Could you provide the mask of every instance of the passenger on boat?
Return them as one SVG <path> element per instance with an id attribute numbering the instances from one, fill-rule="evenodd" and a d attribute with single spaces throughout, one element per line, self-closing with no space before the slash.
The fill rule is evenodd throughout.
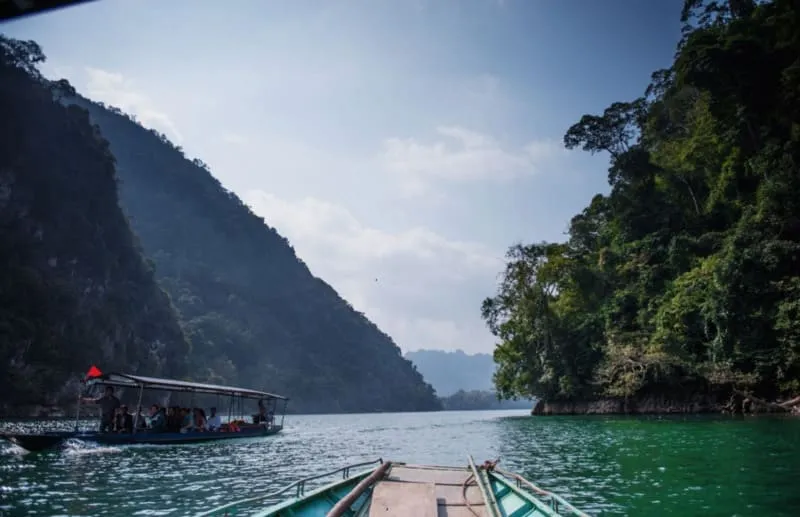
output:
<path id="1" fill-rule="evenodd" d="M 165 431 L 167 427 L 167 424 L 163 409 L 164 408 L 160 408 L 158 404 L 153 404 L 150 409 L 150 425 L 149 427 L 151 431 L 158 432 Z"/>
<path id="2" fill-rule="evenodd" d="M 264 405 L 263 399 L 258 400 L 258 406 L 259 410 L 258 414 L 254 415 L 253 418 L 254 423 L 267 422 L 267 416 L 266 409 Z"/>
<path id="3" fill-rule="evenodd" d="M 124 433 L 131 434 L 133 431 L 133 417 L 128 411 L 127 405 L 122 404 L 118 409 L 118 414 L 117 418 L 115 422 L 115 431 L 119 433 Z"/>
<path id="4" fill-rule="evenodd" d="M 170 432 L 180 432 L 181 422 L 180 408 L 173 406 L 166 410 L 166 429 Z"/>
<path id="5" fill-rule="evenodd" d="M 195 431 L 206 431 L 206 419 L 204 410 L 200 408 L 194 408 L 193 412 L 195 421 Z"/>
<path id="6" fill-rule="evenodd" d="M 134 425 L 137 430 L 143 430 L 147 428 L 147 421 L 141 406 L 138 406 L 137 411 L 134 417 Z"/>
<path id="7" fill-rule="evenodd" d="M 115 409 L 113 422 L 112 427 L 113 432 L 117 432 L 121 429 L 122 425 L 122 409 L 123 408 L 119 407 Z"/>
<path id="8" fill-rule="evenodd" d="M 111 386 L 106 386 L 104 395 L 96 398 L 81 398 L 82 402 L 87 403 L 93 403 L 99 405 L 101 410 L 100 427 L 100 432 L 111 432 L 113 428 L 115 412 L 120 405 L 120 401 L 114 394 L 114 388 Z"/>
<path id="9" fill-rule="evenodd" d="M 185 433 L 189 432 L 195 428 L 195 420 L 192 413 L 189 409 L 183 408 L 182 407 L 181 412 L 182 417 L 180 431 L 181 433 Z"/>
<path id="10" fill-rule="evenodd" d="M 137 431 L 140 429 L 147 429 L 147 420 L 144 415 L 142 411 L 142 406 L 138 406 L 133 414 L 133 427 L 135 427 Z"/>
<path id="11" fill-rule="evenodd" d="M 210 416 L 206 422 L 206 426 L 209 431 L 218 431 L 221 426 L 221 419 L 216 413 L 216 407 L 210 407 Z"/>

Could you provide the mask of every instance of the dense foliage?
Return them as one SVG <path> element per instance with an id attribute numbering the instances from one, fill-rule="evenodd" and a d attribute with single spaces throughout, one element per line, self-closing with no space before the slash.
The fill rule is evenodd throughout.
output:
<path id="1" fill-rule="evenodd" d="M 331 286 L 312 275 L 287 241 L 216 180 L 201 160 L 190 160 L 162 134 L 146 129 L 116 108 L 107 107 L 79 97 L 70 100 L 86 108 L 108 141 L 118 165 L 120 201 L 149 258 L 154 261 L 156 276 L 180 312 L 184 330 L 193 345 L 189 369 L 196 380 L 258 387 L 288 395 L 294 410 L 314 412 L 431 410 L 442 408 L 432 389 L 388 336 L 341 298 Z"/>
<path id="2" fill-rule="evenodd" d="M 485 391 L 491 391 L 493 388 L 491 379 L 495 369 L 495 365 L 490 354 L 466 354 L 462 350 L 448 351 L 424 349 L 405 353 L 405 358 L 411 361 L 423 376 L 433 387 L 439 397 L 447 397 L 461 390 L 469 392 L 474 390 Z"/>
<path id="3" fill-rule="evenodd" d="M 494 356 L 499 368 L 493 380 L 502 396 L 537 395 L 550 400 L 572 400 L 603 396 L 631 397 L 655 392 L 677 396 L 684 391 L 723 393 L 741 389 L 773 400 L 800 391 L 800 79 L 800 14 L 797 3 L 789 0 L 709 2 L 687 0 L 683 13 L 684 33 L 671 68 L 654 73 L 652 83 L 643 98 L 613 104 L 600 115 L 586 115 L 565 134 L 565 147 L 609 154 L 610 195 L 599 195 L 571 221 L 568 242 L 512 246 L 498 295 L 483 302 L 483 316 L 500 342 Z"/>
<path id="4" fill-rule="evenodd" d="M 75 106 L 65 107 L 53 99 L 73 93 L 66 82 L 49 83 L 41 77 L 35 66 L 45 58 L 37 44 L 0 38 L 0 258 L 0 407 L 6 412 L 30 404 L 52 404 L 75 400 L 77 381 L 93 361 L 107 368 L 183 377 L 189 349 L 168 296 L 156 284 L 151 266 L 143 259 L 137 242 L 118 204 L 114 161 L 107 144 L 90 123 L 88 112 Z"/>

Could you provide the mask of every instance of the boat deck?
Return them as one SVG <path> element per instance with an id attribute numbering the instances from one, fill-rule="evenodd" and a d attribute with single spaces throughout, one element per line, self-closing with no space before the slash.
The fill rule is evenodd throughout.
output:
<path id="1" fill-rule="evenodd" d="M 376 484 L 373 492 L 369 517 L 406 517 L 410 515 L 421 517 L 482 517 L 489 515 L 485 507 L 485 503 L 479 487 L 471 477 L 472 473 L 469 468 L 424 466 L 419 465 L 393 464 L 385 478 Z"/>

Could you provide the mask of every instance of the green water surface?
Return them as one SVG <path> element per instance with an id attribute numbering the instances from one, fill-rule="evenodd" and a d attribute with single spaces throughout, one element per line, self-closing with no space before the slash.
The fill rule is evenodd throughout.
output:
<path id="1" fill-rule="evenodd" d="M 0 446 L 0 515 L 87 516 L 159 515 L 184 516 L 230 501 L 274 490 L 298 479 L 352 462 L 382 458 L 413 463 L 464 465 L 469 453 L 479 462 L 499 457 L 504 468 L 520 473 L 541 486 L 557 492 L 591 515 L 772 516 L 800 516 L 800 419 L 679 417 L 661 418 L 579 417 L 529 417 L 522 411 L 494 411 L 350 415 L 290 416 L 283 435 L 258 439 L 183 446 L 140 446 L 105 448 L 75 442 L 59 452 L 27 455 L 10 446 Z"/>

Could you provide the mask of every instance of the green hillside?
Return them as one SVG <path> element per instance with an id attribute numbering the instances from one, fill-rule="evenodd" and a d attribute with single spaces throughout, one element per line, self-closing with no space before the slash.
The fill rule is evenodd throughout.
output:
<path id="1" fill-rule="evenodd" d="M 703 2 L 688 0 L 683 14 L 684 33 L 671 68 L 655 72 L 645 95 L 632 101 L 614 103 L 599 115 L 586 115 L 566 132 L 564 145 L 610 156 L 610 195 L 597 195 L 586 209 L 571 220 L 568 242 L 527 244 L 511 247 L 501 289 L 483 304 L 483 316 L 500 342 L 494 356 L 499 365 L 496 383 L 502 395 L 537 395 L 547 400 L 583 400 L 605 396 L 633 398 L 656 394 L 677 400 L 698 394 L 719 399 L 731 410 L 740 410 L 741 395 L 727 403 L 730 396 L 747 392 L 771 401 L 800 393 L 800 62 L 800 21 L 796 3 L 784 0 L 769 1 Z"/>
<path id="2" fill-rule="evenodd" d="M 0 308 L 0 413 L 28 413 L 35 405 L 72 403 L 75 399 L 78 380 L 91 363 L 102 364 L 104 368 L 180 377 L 187 374 L 189 347 L 168 296 L 154 281 L 152 265 L 143 258 L 139 244 L 118 204 L 114 159 L 106 143 L 90 123 L 88 112 L 75 106 L 66 107 L 53 100 L 71 89 L 66 83 L 51 84 L 43 80 L 35 66 L 45 59 L 40 49 L 34 42 L 21 42 L 0 37 L 0 147 Z"/>

